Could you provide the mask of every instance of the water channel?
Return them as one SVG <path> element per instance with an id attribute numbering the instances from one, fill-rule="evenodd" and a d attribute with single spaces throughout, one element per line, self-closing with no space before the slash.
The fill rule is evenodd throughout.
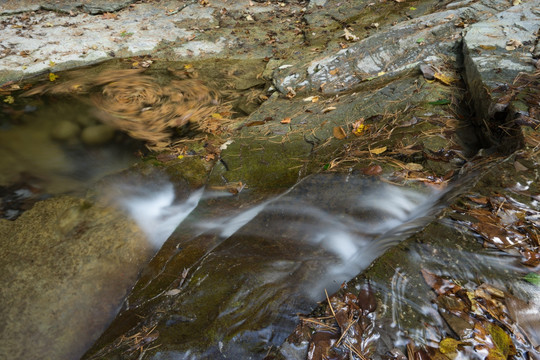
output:
<path id="1" fill-rule="evenodd" d="M 223 358 L 259 358 L 270 346 L 279 346 L 291 332 L 299 314 L 309 314 L 317 302 L 365 269 L 380 255 L 432 221 L 452 196 L 467 188 L 464 181 L 457 190 L 453 185 L 438 190 L 424 185 L 401 186 L 353 172 L 310 175 L 277 195 L 257 197 L 248 188 L 237 194 L 210 188 L 191 189 L 158 170 L 143 175 L 128 170 L 146 151 L 141 143 L 108 128 L 94 138 L 87 135 L 101 126 L 88 104 L 64 99 L 47 98 L 31 100 L 15 111 L 4 107 L 0 123 L 0 183 L 3 226 L 8 229 L 7 221 L 44 221 L 42 241 L 16 237 L 13 229 L 2 232 L 11 238 L 2 239 L 3 272 L 6 276 L 0 299 L 1 309 L 8 309 L 2 335 L 6 345 L 0 356 L 8 358 L 32 358 L 38 352 L 48 359 L 80 358 L 120 311 L 136 313 L 138 309 L 159 308 L 153 321 L 161 324 L 159 336 L 164 343 L 181 343 L 172 350 L 164 346 L 155 354 L 154 359 Z M 460 253 L 458 257 L 470 260 L 461 269 L 463 279 L 477 276 L 479 266 L 492 265 L 503 270 L 512 269 L 512 262 L 502 263 L 498 257 L 474 259 L 476 255 Z M 398 329 L 401 302 L 407 285 L 398 276 L 394 287 L 386 290 Z M 45 201 L 52 201 L 60 195 L 63 202 L 56 204 L 59 210 L 51 215 L 29 215 Z M 124 302 L 138 279 L 134 294 L 150 293 L 155 295 L 143 303 Z M 106 235 L 109 225 L 114 237 L 83 237 L 78 243 L 79 234 L 89 230 Z M 436 323 L 440 321 L 427 301 L 418 308 Z M 113 227 L 133 227 L 124 237 L 116 237 Z M 106 207 L 97 209 L 80 199 L 86 196 Z M 37 231 L 34 224 L 17 230 L 26 237 L 28 231 Z M 108 206 L 131 219 L 122 221 Z M 181 312 L 164 311 L 182 308 Z"/>

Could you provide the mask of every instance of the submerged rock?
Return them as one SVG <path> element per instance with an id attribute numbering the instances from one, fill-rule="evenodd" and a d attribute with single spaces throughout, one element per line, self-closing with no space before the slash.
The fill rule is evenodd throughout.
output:
<path id="1" fill-rule="evenodd" d="M 3 316 L 3 325 L 0 332 L 3 342 L 0 352 L 0 358 L 13 359 L 28 358 L 71 359 L 80 357 L 107 325 L 136 278 L 142 266 L 152 254 L 151 247 L 136 225 L 119 211 L 95 205 L 87 201 L 71 197 L 59 197 L 37 203 L 15 221 L 0 220 L 0 271 L 2 275 L 0 282 L 0 304 Z"/>

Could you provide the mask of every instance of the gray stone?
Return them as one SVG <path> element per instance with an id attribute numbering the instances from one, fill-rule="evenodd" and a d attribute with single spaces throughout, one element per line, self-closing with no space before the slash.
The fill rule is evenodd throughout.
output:
<path id="1" fill-rule="evenodd" d="M 461 38 L 461 29 L 456 26 L 456 21 L 463 17 L 469 21 L 484 19 L 495 12 L 489 8 L 479 3 L 469 7 L 438 12 L 400 23 L 383 32 L 378 33 L 337 52 L 330 51 L 315 59 L 308 62 L 301 62 L 290 68 L 285 69 L 277 73 L 274 80 L 275 85 L 282 93 L 288 93 L 287 88 L 300 89 L 307 91 L 320 91 L 326 94 L 333 94 L 351 89 L 363 82 L 381 76 L 395 76 L 403 72 L 417 67 L 421 61 L 427 62 L 437 54 L 455 54 L 460 51 L 456 48 Z"/>
<path id="2" fill-rule="evenodd" d="M 80 0 L 76 1 L 62 0 L 48 0 L 44 1 L 28 0 L 5 0 L 0 3 L 0 15 L 25 12 L 28 11 L 35 11 L 41 9 L 63 12 L 70 13 L 81 11 L 87 12 L 91 14 L 98 14 L 108 12 L 114 12 L 124 8 L 135 1 L 133 0 Z"/>
<path id="3" fill-rule="evenodd" d="M 535 2 L 527 2 L 510 8 L 486 20 L 472 25 L 468 28 L 464 37 L 463 46 L 464 60 L 466 69 L 465 77 L 472 94 L 477 114 L 489 114 L 493 108 L 493 104 L 497 102 L 497 96 L 504 96 L 504 92 L 495 94 L 490 91 L 502 85 L 509 85 L 520 72 L 535 72 L 535 61 L 533 57 L 534 46 L 536 39 L 536 35 L 540 27 L 540 12 Z M 516 41 L 522 45 L 513 49 L 507 47 L 510 41 Z"/>

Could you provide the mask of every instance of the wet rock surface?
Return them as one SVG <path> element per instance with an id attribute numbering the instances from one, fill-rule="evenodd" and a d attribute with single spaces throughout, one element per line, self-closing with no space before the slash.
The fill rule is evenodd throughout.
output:
<path id="1" fill-rule="evenodd" d="M 152 250 L 144 236 L 133 222 L 117 210 L 106 208 L 72 197 L 60 197 L 39 202 L 15 221 L 0 220 L 2 289 L 0 293 L 0 302 L 4 319 L 1 334 L 3 341 L 0 357 L 8 359 L 29 358 L 78 358 L 103 330 L 135 280 L 142 264 L 151 256 Z M 123 270 L 118 272 L 118 264 Z"/>
<path id="2" fill-rule="evenodd" d="M 10 40 L 0 42 L 0 83 L 40 73 L 47 73 L 117 57 L 128 59 L 115 68 L 136 67 L 150 59 L 148 74 L 166 58 L 209 75 L 201 59 L 236 59 L 251 70 L 231 69 L 232 87 L 252 102 L 234 99 L 233 110 L 239 112 L 233 131 L 184 143 L 181 148 L 146 158 L 146 164 L 163 168 L 171 176 L 236 196 L 204 200 L 165 244 L 141 276 L 116 319 L 84 358 L 170 358 L 252 356 L 256 358 L 321 358 L 333 350 L 338 359 L 358 350 L 362 356 L 378 358 L 389 352 L 403 351 L 409 339 L 428 350 L 449 336 L 467 342 L 462 335 L 475 326 L 439 313 L 430 302 L 432 291 L 421 274 L 423 269 L 464 282 L 488 282 L 533 304 L 536 290 L 524 289 L 523 275 L 538 274 L 538 245 L 511 252 L 511 259 L 493 242 L 489 251 L 477 241 L 482 237 L 489 244 L 490 234 L 476 224 L 496 216 L 507 227 L 523 217 L 522 230 L 538 240 L 535 217 L 538 193 L 536 187 L 538 107 L 538 47 L 538 9 L 534 2 L 481 1 L 477 2 L 398 2 L 330 1 L 299 2 L 139 2 L 113 10 L 74 3 L 61 14 L 45 11 L 45 5 L 12 16 L 13 3 L 6 4 L 0 19 L 0 27 Z M 283 215 L 253 213 L 240 234 L 223 229 L 203 232 L 197 226 L 198 217 L 230 219 L 236 208 L 259 204 L 314 173 L 343 174 L 373 181 L 382 180 L 415 189 L 451 189 L 443 200 L 447 207 L 421 231 L 388 238 L 386 253 L 329 299 L 336 309 L 354 308 L 368 297 L 377 303 L 365 313 L 377 330 L 363 331 L 370 324 L 339 318 L 356 314 L 344 310 L 336 317 L 338 331 L 328 334 L 304 320 L 280 348 L 276 348 L 292 329 L 297 312 L 309 313 L 315 302 L 287 298 L 286 282 L 290 272 L 309 282 L 324 272 L 315 265 L 327 255 L 314 251 L 308 270 L 298 268 L 294 256 L 295 226 L 283 232 L 281 242 L 251 235 Z M 472 199 L 502 198 L 506 201 L 486 200 L 480 220 L 469 217 Z M 53 133 L 63 142 L 80 135 L 72 122 Z M 343 342 L 367 341 L 362 349 L 331 349 L 344 333 Z M 298 192 L 332 194 L 332 188 L 316 184 Z M 522 353 L 535 354 L 531 332 L 529 344 L 514 340 Z M 5 104 L 18 92 L 9 90 L 12 83 L 1 89 Z M 323 305 L 311 313 L 311 318 L 332 313 Z M 519 216 L 509 204 L 512 199 L 524 204 Z M 274 267 L 279 280 L 265 276 L 264 269 Z M 371 339 L 374 334 L 381 337 L 375 344 Z M 498 208 L 509 214 L 500 218 Z M 367 296 L 366 283 L 372 284 Z"/>

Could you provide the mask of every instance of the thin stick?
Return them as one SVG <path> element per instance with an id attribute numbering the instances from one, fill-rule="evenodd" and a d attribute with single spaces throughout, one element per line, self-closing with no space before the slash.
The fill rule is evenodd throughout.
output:
<path id="1" fill-rule="evenodd" d="M 326 289 L 325 288 L 325 292 L 326 298 L 328 303 L 334 318 L 336 317 L 334 310 L 331 303 Z M 336 320 L 337 322 L 337 319 Z"/>
<path id="2" fill-rule="evenodd" d="M 343 338 L 347 333 L 350 328 L 354 323 L 354 321 L 350 321 L 350 323 L 347 327 L 345 331 L 343 331 L 341 335 L 336 344 L 336 347 L 339 346 L 340 343 Z"/>

